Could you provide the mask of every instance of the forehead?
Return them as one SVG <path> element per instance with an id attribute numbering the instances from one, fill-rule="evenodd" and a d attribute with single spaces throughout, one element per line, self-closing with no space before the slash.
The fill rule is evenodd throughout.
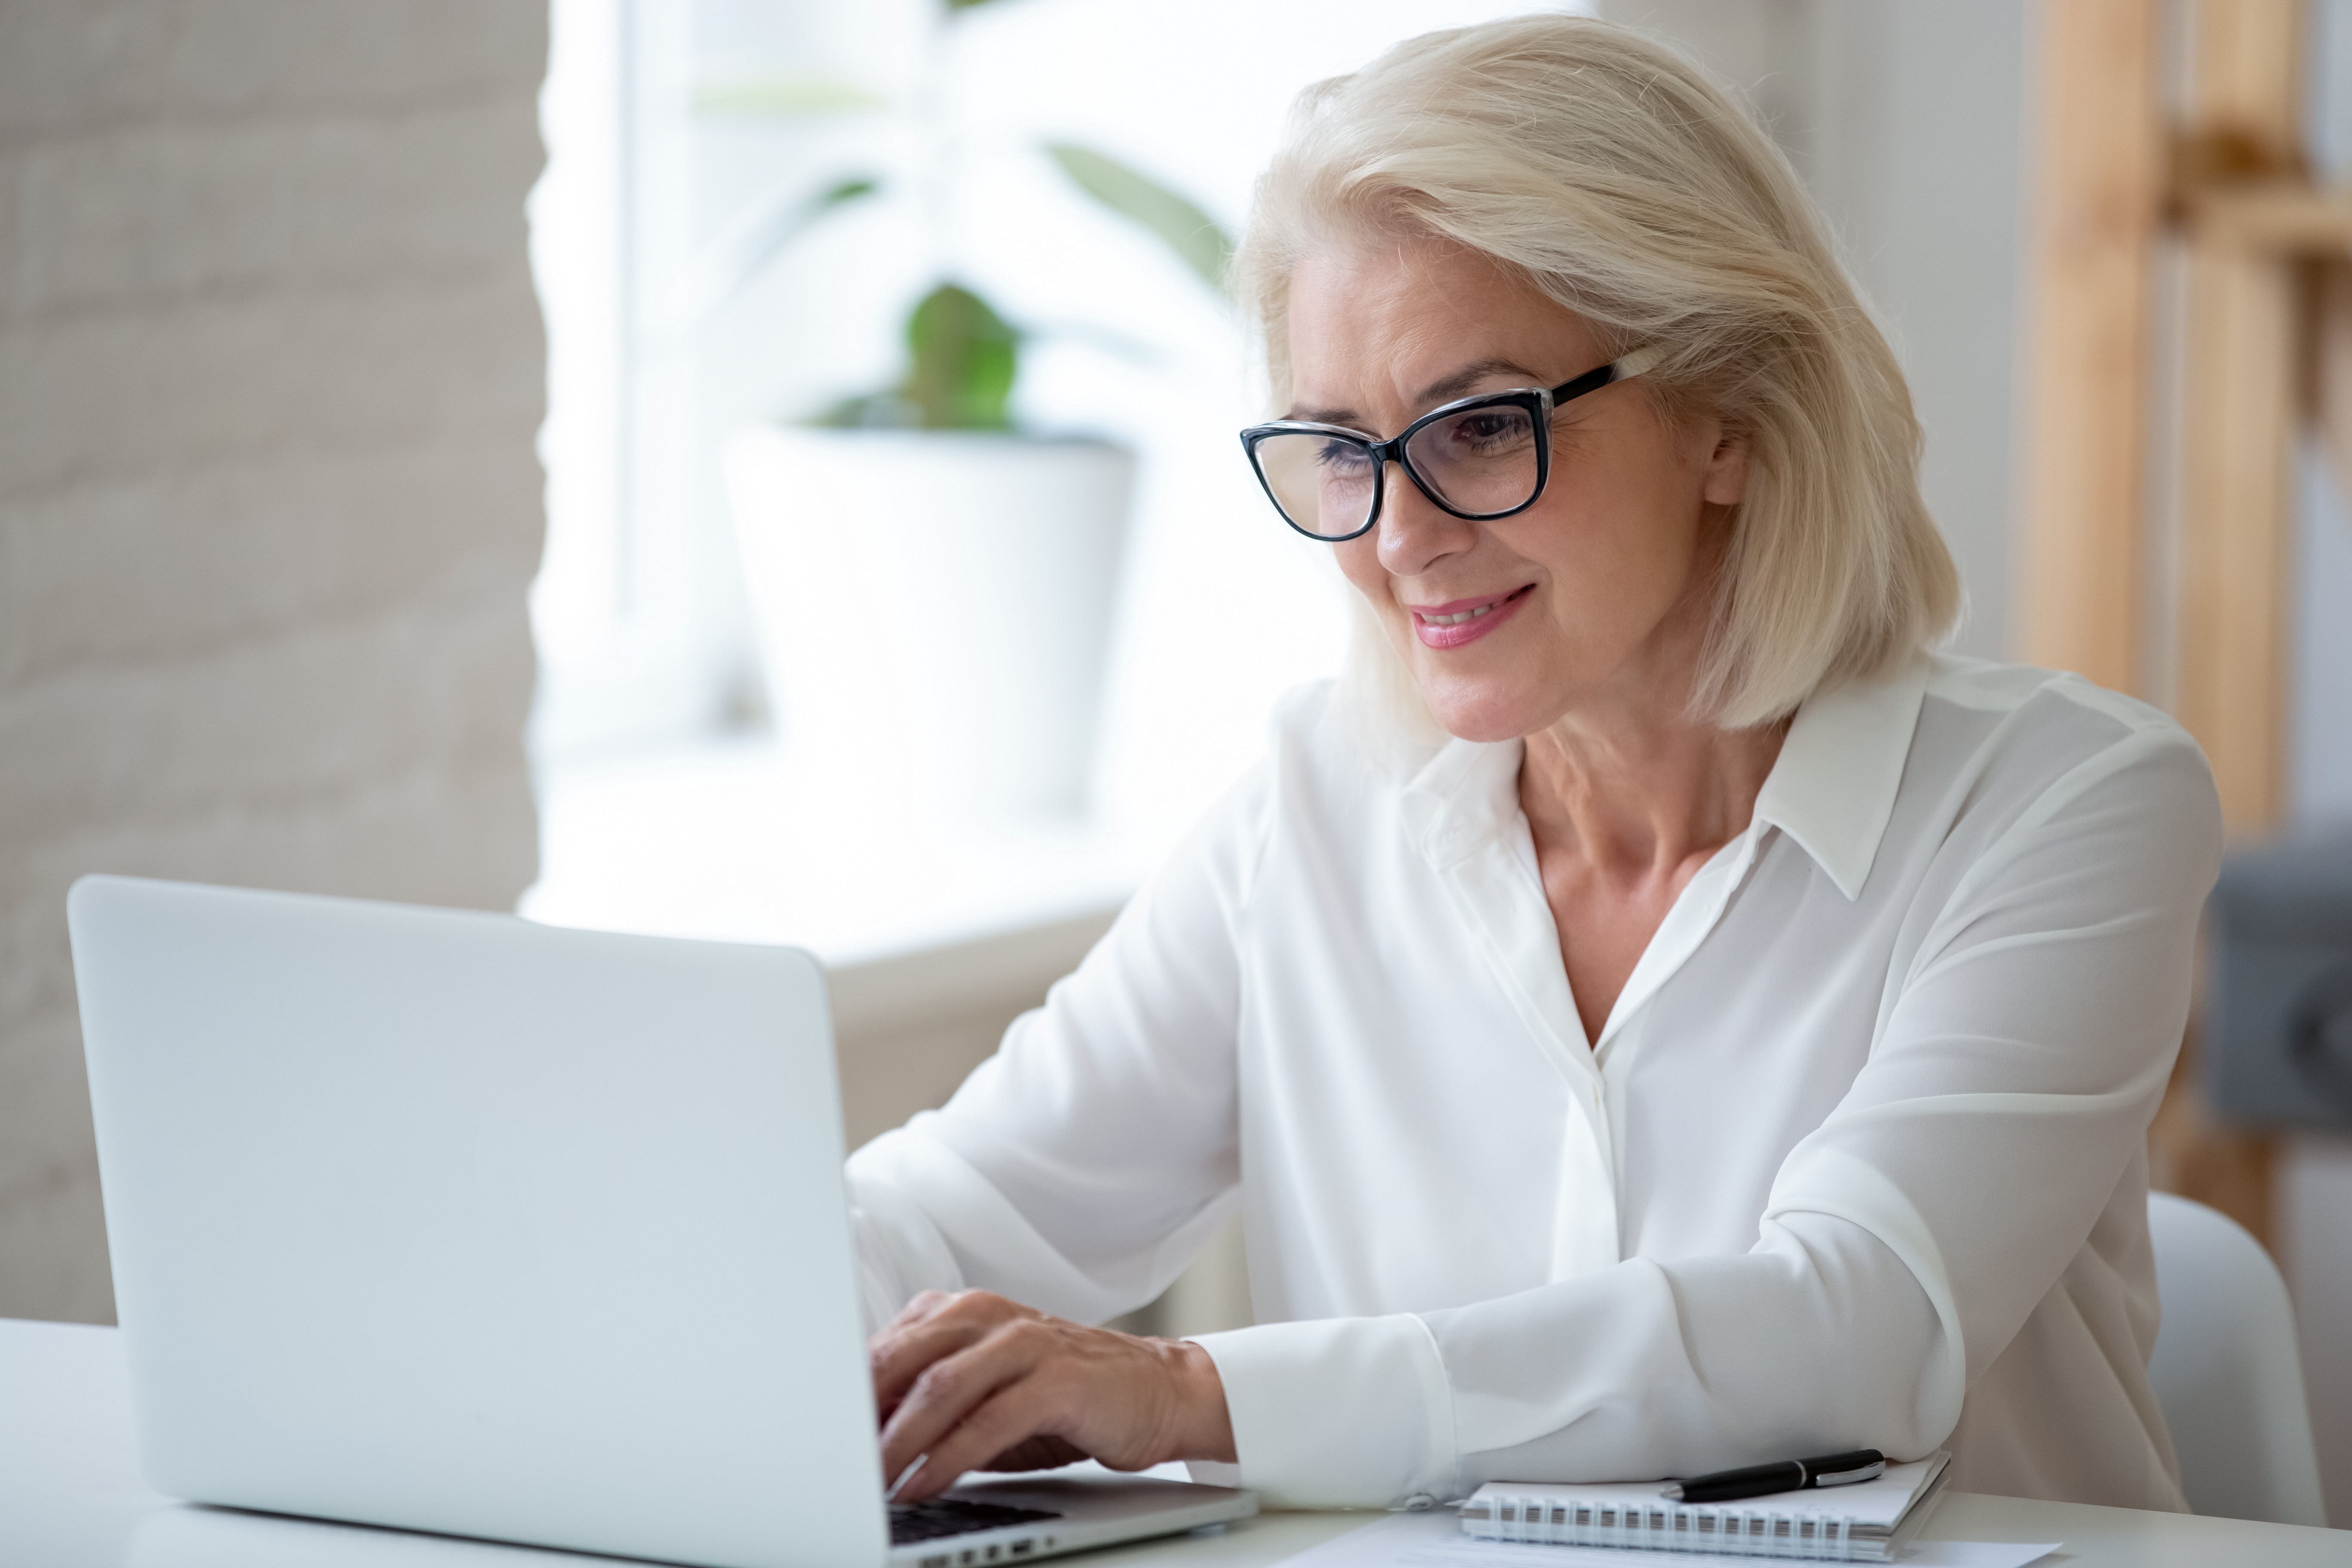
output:
<path id="1" fill-rule="evenodd" d="M 1582 319 L 1541 294 L 1525 279 L 1478 251 L 1437 240 L 1391 238 L 1312 251 L 1301 259 L 1291 277 L 1288 316 L 1293 395 L 1303 401 L 1364 397 L 1421 386 L 1474 361 L 1501 358 L 1559 379 L 1582 369 L 1595 357 L 1596 337 Z"/>

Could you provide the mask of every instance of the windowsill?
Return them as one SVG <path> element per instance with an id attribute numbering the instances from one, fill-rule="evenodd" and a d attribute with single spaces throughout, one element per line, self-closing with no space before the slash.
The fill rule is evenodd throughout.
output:
<path id="1" fill-rule="evenodd" d="M 1166 848 L 1166 836 L 1097 826 L 1015 826 L 938 821 L 886 802 L 830 796 L 762 738 L 711 742 L 631 760 L 555 769 L 541 780 L 541 878 L 520 900 L 520 913 L 547 923 L 599 930 L 803 946 L 836 969 L 1103 914 L 1122 905 Z"/>

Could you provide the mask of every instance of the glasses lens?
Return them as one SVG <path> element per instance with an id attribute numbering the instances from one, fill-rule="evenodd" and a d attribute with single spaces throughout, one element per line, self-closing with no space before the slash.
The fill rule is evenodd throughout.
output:
<path id="1" fill-rule="evenodd" d="M 1314 537 L 1340 540 L 1360 531 L 1370 517 L 1378 472 L 1368 447 L 1364 444 L 1318 433 L 1281 433 L 1263 437 L 1255 447 L 1257 463 L 1277 504 L 1293 525 Z"/>
<path id="2" fill-rule="evenodd" d="M 1475 516 L 1504 513 L 1526 505 L 1535 496 L 1538 475 L 1534 418 L 1528 407 L 1500 404 L 1468 408 L 1422 428 L 1407 442 L 1406 452 L 1413 469 L 1452 509 Z"/>

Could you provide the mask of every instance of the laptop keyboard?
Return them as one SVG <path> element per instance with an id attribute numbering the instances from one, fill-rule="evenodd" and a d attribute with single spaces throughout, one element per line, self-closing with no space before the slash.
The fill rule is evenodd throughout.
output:
<path id="1" fill-rule="evenodd" d="M 936 1499 L 919 1503 L 890 1506 L 892 1545 L 903 1545 L 981 1531 L 1059 1518 L 1059 1513 L 949 1499 Z"/>

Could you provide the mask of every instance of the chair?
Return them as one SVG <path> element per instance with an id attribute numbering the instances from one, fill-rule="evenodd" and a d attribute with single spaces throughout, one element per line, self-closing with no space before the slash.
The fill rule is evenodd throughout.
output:
<path id="1" fill-rule="evenodd" d="M 2197 1514 L 2315 1526 L 2326 1522 L 2290 1301 L 2278 1269 L 2251 1234 L 2216 1210 L 2174 1195 L 2151 1193 L 2148 1214 L 2162 1317 L 2149 1367 L 2152 1386 L 2173 1437 L 2188 1501 Z"/>

